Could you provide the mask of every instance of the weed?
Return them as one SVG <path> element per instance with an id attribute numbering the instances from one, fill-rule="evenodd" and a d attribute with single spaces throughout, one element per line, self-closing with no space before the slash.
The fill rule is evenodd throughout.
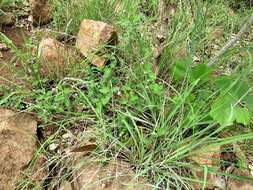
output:
<path id="1" fill-rule="evenodd" d="M 5 94 L 0 97 L 0 105 L 6 107 L 13 107 L 35 113 L 42 121 L 41 128 L 51 123 L 57 124 L 59 128 L 58 132 L 62 130 L 70 130 L 73 124 L 78 124 L 80 130 L 82 122 L 87 121 L 88 127 L 98 131 L 97 139 L 103 143 L 95 153 L 103 158 L 117 156 L 129 162 L 141 176 L 145 176 L 155 189 L 193 189 L 193 184 L 197 181 L 204 186 L 208 183 L 207 177 L 210 172 L 222 176 L 228 174 L 216 171 L 219 166 L 209 167 L 203 166 L 205 178 L 201 181 L 196 180 L 193 175 L 195 166 L 189 158 L 198 153 L 198 149 L 228 145 L 232 146 L 238 142 L 248 143 L 253 137 L 253 132 L 241 132 L 229 137 L 222 136 L 233 127 L 242 126 L 245 131 L 252 129 L 253 100 L 251 82 L 252 60 L 251 55 L 252 45 L 248 40 L 244 40 L 219 60 L 219 65 L 211 68 L 206 66 L 213 52 L 212 46 L 215 42 L 219 49 L 231 35 L 236 32 L 250 12 L 243 9 L 234 13 L 223 0 L 207 1 L 195 1 L 191 6 L 186 2 L 179 4 L 176 12 L 172 18 L 166 36 L 165 47 L 160 59 L 158 75 L 152 70 L 154 37 L 151 27 L 156 23 L 158 1 L 152 1 L 145 3 L 139 0 L 135 1 L 120 1 L 119 13 L 114 11 L 118 1 L 112 0 L 101 1 L 97 0 L 82 1 L 78 0 L 70 1 L 52 0 L 53 10 L 52 15 L 53 21 L 50 25 L 54 31 L 62 32 L 74 35 L 78 32 L 80 21 L 85 18 L 104 21 L 115 25 L 118 32 L 120 43 L 114 47 L 109 59 L 110 64 L 99 69 L 89 65 L 72 70 L 66 77 L 52 79 L 39 77 L 39 60 L 35 61 L 34 72 L 25 72 L 25 78 L 31 81 L 31 90 L 25 90 L 21 87 L 13 89 L 0 88 Z M 6 43 L 24 63 L 31 58 L 31 54 L 26 54 L 15 47 L 2 33 L 0 39 Z M 57 133 L 42 146 L 40 154 L 47 154 L 46 147 L 54 141 L 60 138 L 61 134 Z M 59 164 L 64 158 L 56 154 L 50 158 L 47 164 Z M 225 34 L 214 38 L 211 33 L 218 28 Z M 245 159 L 239 158 L 241 165 L 245 165 Z M 184 56 L 177 52 L 185 49 Z M 30 181 L 24 181 L 24 189 Z M 68 176 L 63 175 L 61 181 Z M 27 71 L 27 64 L 23 68 Z M 80 136 L 78 142 L 83 141 Z M 243 52 L 243 56 L 238 55 Z"/>

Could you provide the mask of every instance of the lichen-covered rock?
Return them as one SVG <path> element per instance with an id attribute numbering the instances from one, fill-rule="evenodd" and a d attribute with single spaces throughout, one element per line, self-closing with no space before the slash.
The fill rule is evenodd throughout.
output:
<path id="1" fill-rule="evenodd" d="M 105 51 L 104 46 L 110 44 L 116 44 L 117 42 L 117 35 L 116 31 L 114 27 L 106 23 L 99 21 L 90 20 L 84 19 L 81 23 L 80 29 L 77 38 L 76 42 L 76 46 L 86 58 L 88 58 L 95 66 L 100 67 L 104 66 L 107 60 L 105 54 L 104 56 Z"/>
<path id="2" fill-rule="evenodd" d="M 37 122 L 30 115 L 23 113 L 19 113 L 6 109 L 0 109 L 0 150 L 1 154 L 0 159 L 0 189 L 7 190 L 11 190 L 15 189 L 14 187 L 15 183 L 19 178 L 22 170 L 27 166 L 32 159 L 37 149 L 36 142 L 36 134 Z"/>

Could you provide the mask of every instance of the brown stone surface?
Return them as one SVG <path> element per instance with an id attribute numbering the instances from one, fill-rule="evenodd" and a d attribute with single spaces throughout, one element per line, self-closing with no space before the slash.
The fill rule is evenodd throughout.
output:
<path id="1" fill-rule="evenodd" d="M 152 188 L 141 178 L 137 179 L 135 174 L 132 170 L 128 163 L 119 160 L 117 161 L 110 161 L 106 164 L 103 164 L 97 161 L 90 161 L 88 165 L 88 163 L 83 164 L 79 160 L 78 165 L 82 165 L 78 171 L 74 175 L 74 180 L 71 184 L 67 183 L 62 184 L 62 189 L 65 190 L 83 189 L 84 187 L 88 190 L 148 190 Z"/>
<path id="2" fill-rule="evenodd" d="M 244 179 L 245 180 L 241 179 L 242 180 L 237 179 L 229 178 L 227 182 L 227 190 L 252 190 L 253 188 L 253 178 L 249 172 L 247 171 L 243 171 L 236 168 L 234 172 L 233 173 L 234 176 L 238 176 L 242 178 L 248 178 L 246 179 L 248 180 Z"/>
<path id="3" fill-rule="evenodd" d="M 5 12 L 5 14 L 2 14 L 0 17 L 0 25 L 2 25 L 9 26 L 14 24 L 15 22 L 15 17 L 13 13 L 9 12 Z"/>
<path id="4" fill-rule="evenodd" d="M 219 146 L 210 146 L 208 147 L 204 147 L 202 148 L 193 155 L 195 156 L 190 157 L 190 159 L 197 163 L 197 164 L 201 166 L 203 165 L 211 167 L 219 166 L 219 164 L 221 156 L 221 147 Z"/>
<path id="5" fill-rule="evenodd" d="M 113 26 L 110 25 L 101 21 L 87 20 L 86 19 L 82 21 L 80 29 L 77 37 L 76 46 L 80 50 L 83 55 L 89 59 L 92 63 L 93 64 L 98 67 L 103 67 L 106 62 L 106 58 L 104 55 L 105 50 L 104 50 L 103 46 L 107 44 L 115 44 L 117 41 L 117 35 L 116 31 Z"/>
<path id="6" fill-rule="evenodd" d="M 67 65 L 69 64 L 73 64 L 74 63 L 76 58 L 75 53 L 71 49 L 67 48 L 60 42 L 53 38 L 49 37 L 47 37 L 40 42 L 39 47 L 39 52 L 41 59 L 41 73 L 45 75 L 46 74 L 63 74 L 68 69 Z"/>
<path id="7" fill-rule="evenodd" d="M 193 161 L 196 165 L 193 169 L 195 170 L 191 171 L 194 173 L 196 179 L 200 181 L 203 181 L 205 177 L 205 172 L 203 166 L 209 167 L 213 170 L 217 170 L 220 168 L 221 148 L 220 146 L 208 146 L 206 147 L 202 147 L 197 151 L 196 151 L 194 155 L 189 158 L 189 159 Z M 214 187 L 220 187 L 222 190 L 225 185 L 225 181 L 214 173 L 208 173 L 207 180 L 206 188 L 212 189 Z M 202 189 L 202 184 L 200 183 L 194 183 L 193 185 L 196 190 L 198 190 Z"/>
<path id="8" fill-rule="evenodd" d="M 0 74 L 1 72 L 0 79 L 0 86 L 4 85 L 7 89 L 11 86 L 21 85 L 25 87 L 26 86 L 25 81 L 22 80 L 23 68 L 22 61 L 16 56 L 14 51 L 8 47 L 5 43 L 0 41 L 0 52 L 2 55 L 2 57 L 0 57 Z M 28 34 L 28 32 L 20 28 L 18 28 L 14 26 L 6 26 L 2 28 L 1 32 L 9 38 L 15 45 L 19 50 L 24 49 L 23 45 Z"/>
<path id="9" fill-rule="evenodd" d="M 0 150 L 1 154 L 0 159 L 0 189 L 7 190 L 14 190 L 14 185 L 16 181 L 20 176 L 21 172 L 29 163 L 32 160 L 33 156 L 37 149 L 36 144 L 36 133 L 37 123 L 30 115 L 23 113 L 17 113 L 13 111 L 6 109 L 0 109 Z"/>
<path id="10" fill-rule="evenodd" d="M 49 23 L 51 20 L 50 12 L 51 10 L 50 1 L 48 0 L 29 0 L 30 6 L 31 6 L 31 10 L 33 18 L 33 24 L 36 25 L 41 25 Z"/>

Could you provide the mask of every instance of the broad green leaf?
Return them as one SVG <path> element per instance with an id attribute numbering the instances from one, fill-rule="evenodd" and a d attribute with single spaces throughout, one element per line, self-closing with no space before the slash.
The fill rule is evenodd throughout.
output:
<path id="1" fill-rule="evenodd" d="M 189 71 L 190 66 L 190 62 L 186 59 L 183 60 L 182 58 L 181 60 L 177 60 L 174 66 L 173 70 L 173 74 L 176 80 L 181 80 L 185 78 Z"/>
<path id="2" fill-rule="evenodd" d="M 245 97 L 244 100 L 245 103 L 248 109 L 252 112 L 253 112 L 253 96 L 251 95 L 249 95 Z"/>
<path id="3" fill-rule="evenodd" d="M 161 85 L 154 83 L 156 84 L 151 85 L 152 91 L 156 94 L 161 94 L 162 90 L 163 92 L 163 87 Z"/>
<path id="4" fill-rule="evenodd" d="M 206 64 L 199 64 L 192 70 L 191 75 L 191 80 L 195 80 L 199 78 L 203 79 L 207 79 L 211 72 L 212 72 L 212 68 L 211 70 Z"/>
<path id="5" fill-rule="evenodd" d="M 103 87 L 103 88 L 99 90 L 102 94 L 108 94 L 110 91 L 111 90 L 110 87 Z"/>
<path id="6" fill-rule="evenodd" d="M 234 79 L 230 76 L 218 76 L 220 77 L 216 77 L 215 83 L 217 87 L 219 90 L 223 90 L 229 88 L 230 86 L 231 85 L 232 85 Z"/>
<path id="7" fill-rule="evenodd" d="M 234 105 L 233 107 L 234 102 L 233 98 L 231 96 L 227 95 L 217 99 L 217 100 L 211 107 L 210 116 L 221 125 L 224 126 L 228 126 L 232 125 L 235 119 L 234 114 Z"/>
<path id="8" fill-rule="evenodd" d="M 250 88 L 250 87 L 246 81 L 243 81 L 241 80 L 237 82 L 232 88 L 230 93 L 235 97 L 235 98 L 240 99 L 245 96 L 248 95 Z"/>
<path id="9" fill-rule="evenodd" d="M 250 86 L 246 81 L 239 79 L 239 80 L 234 78 L 231 76 L 219 76 L 215 81 L 217 87 L 221 92 L 225 92 L 231 95 L 234 99 L 238 100 L 242 98 L 242 97 L 247 95 L 247 93 L 249 93 Z"/>
<path id="10" fill-rule="evenodd" d="M 236 107 L 234 111 L 235 117 L 236 122 L 239 123 L 243 124 L 244 125 L 248 125 L 250 124 L 251 116 L 250 112 L 245 108 L 240 107 Z"/>

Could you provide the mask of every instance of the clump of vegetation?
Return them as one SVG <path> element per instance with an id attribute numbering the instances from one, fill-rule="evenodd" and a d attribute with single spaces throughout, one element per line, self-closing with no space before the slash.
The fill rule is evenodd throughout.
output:
<path id="1" fill-rule="evenodd" d="M 116 155 L 130 163 L 155 189 L 192 189 L 196 180 L 193 175 L 195 164 L 190 158 L 196 154 L 203 147 L 229 146 L 239 143 L 243 146 L 253 140 L 252 125 L 253 105 L 252 84 L 252 54 L 253 46 L 250 40 L 253 36 L 251 32 L 245 34 L 241 41 L 222 55 L 214 66 L 208 66 L 209 61 L 240 28 L 252 13 L 250 9 L 245 9 L 246 4 L 235 12 L 225 0 L 205 1 L 180 1 L 175 12 L 169 16 L 168 28 L 165 34 L 164 45 L 157 64 L 158 72 L 154 72 L 154 48 L 158 30 L 154 29 L 159 17 L 158 12 L 159 0 L 154 0 L 144 3 L 140 0 L 133 1 L 99 0 L 84 1 L 80 0 L 70 1 L 52 0 L 53 10 L 52 15 L 53 21 L 48 25 L 53 31 L 54 35 L 63 32 L 69 35 L 75 35 L 78 31 L 81 20 L 85 18 L 104 21 L 113 25 L 117 28 L 120 43 L 112 48 L 108 64 L 103 68 L 96 68 L 86 63 L 85 69 L 76 68 L 64 77 L 50 77 L 40 76 L 39 69 L 40 60 L 31 58 L 34 55 L 16 49 L 10 41 L 12 47 L 22 64 L 23 72 L 21 77 L 31 85 L 28 90 L 19 85 L 9 89 L 0 85 L 0 91 L 6 92 L 0 98 L 0 106 L 10 107 L 35 113 L 41 121 L 41 130 L 51 124 L 57 125 L 58 131 L 42 144 L 39 154 L 45 154 L 58 159 L 48 160 L 50 164 L 59 160 L 61 155 L 50 155 L 46 147 L 59 138 L 61 131 L 71 130 L 74 124 L 80 131 L 85 121 L 89 127 L 99 132 L 99 140 L 101 144 L 96 153 L 106 157 L 112 157 Z M 210 173 L 214 173 L 219 176 L 227 176 L 226 171 L 218 171 L 211 167 L 203 166 L 206 176 Z M 238 167 L 247 167 L 248 159 L 239 157 L 231 165 Z M 38 44 L 27 41 L 27 46 L 31 49 Z M 221 160 L 220 168 L 227 164 L 227 160 Z M 200 184 L 204 187 L 207 181 L 206 177 Z M 33 66 L 26 64 L 32 59 L 34 61 Z M 0 40 L 9 42 L 2 34 Z M 252 150 L 241 154 L 252 154 Z M 115 6 L 120 10 L 115 12 Z"/>

